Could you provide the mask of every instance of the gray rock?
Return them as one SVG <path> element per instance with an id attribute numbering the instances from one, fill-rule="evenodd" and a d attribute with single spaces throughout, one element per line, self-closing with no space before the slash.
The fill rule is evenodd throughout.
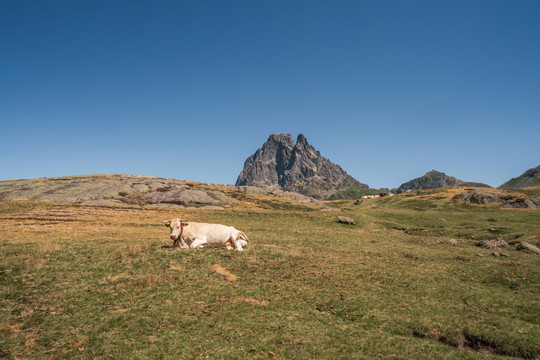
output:
<path id="1" fill-rule="evenodd" d="M 459 195 L 459 198 L 464 201 L 471 204 L 483 205 L 495 203 L 499 203 L 504 208 L 536 208 L 537 203 L 535 198 L 524 195 L 517 195 L 498 189 L 473 189 L 475 190 L 470 190 Z"/>
<path id="2" fill-rule="evenodd" d="M 337 218 L 338 222 L 349 225 L 355 225 L 356 223 L 357 222 L 353 219 L 348 217 L 342 216 L 338 216 Z"/>
<path id="3" fill-rule="evenodd" d="M 476 243 L 476 246 L 482 247 L 487 249 L 491 249 L 508 248 L 509 245 L 504 240 L 500 239 L 496 240 L 481 240 Z"/>
<path id="4" fill-rule="evenodd" d="M 172 191 L 158 192 L 152 192 L 144 195 L 151 203 L 155 204 L 159 203 L 174 204 L 194 207 L 206 205 L 216 205 L 225 202 L 237 202 L 237 200 L 230 198 L 221 192 L 209 190 L 170 190 Z"/>
<path id="5" fill-rule="evenodd" d="M 500 202 L 502 196 L 506 195 L 504 192 L 496 189 L 476 189 L 471 191 L 460 194 L 460 198 L 464 201 L 472 204 L 476 204 L 483 205 L 498 202 Z"/>
<path id="6" fill-rule="evenodd" d="M 516 246 L 516 250 L 526 250 L 530 251 L 534 253 L 540 254 L 540 249 L 537 247 L 533 245 L 526 242 L 521 242 Z"/>
<path id="7" fill-rule="evenodd" d="M 225 202 L 238 202 L 219 191 L 209 190 L 189 190 L 186 182 L 181 180 L 160 178 L 156 177 L 139 175 L 85 175 L 60 178 L 47 178 L 5 181 L 0 181 L 0 201 L 30 200 L 69 203 L 79 203 L 85 205 L 103 205 L 108 206 L 137 204 L 132 197 L 142 200 L 138 205 L 152 205 L 161 206 L 165 205 L 173 207 L 184 206 L 215 206 Z"/>
<path id="8" fill-rule="evenodd" d="M 236 186 L 246 186 L 268 187 L 295 192 L 320 199 L 332 197 L 343 197 L 356 191 L 369 189 L 367 185 L 361 183 L 349 175 L 340 167 L 322 156 L 314 147 L 310 145 L 301 133 L 298 137 L 295 145 L 291 134 L 272 134 L 264 144 L 252 155 L 245 162 L 244 167 L 237 180 Z"/>

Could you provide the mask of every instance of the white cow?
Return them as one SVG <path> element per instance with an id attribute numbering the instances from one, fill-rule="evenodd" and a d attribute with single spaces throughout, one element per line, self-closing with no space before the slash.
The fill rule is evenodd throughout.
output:
<path id="1" fill-rule="evenodd" d="M 164 221 L 165 226 L 170 227 L 170 238 L 174 241 L 173 245 L 185 248 L 195 248 L 207 246 L 221 246 L 225 247 L 229 250 L 234 248 L 238 251 L 242 251 L 245 246 L 247 246 L 248 240 L 246 234 L 238 230 L 233 227 L 219 224 L 213 224 L 190 222 L 189 223 L 182 219 L 175 218 L 170 220 Z"/>

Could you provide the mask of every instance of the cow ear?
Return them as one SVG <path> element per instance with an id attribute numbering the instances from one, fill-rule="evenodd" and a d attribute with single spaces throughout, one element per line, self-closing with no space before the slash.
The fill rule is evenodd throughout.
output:
<path id="1" fill-rule="evenodd" d="M 190 224 L 186 222 L 182 222 L 181 225 L 183 227 L 187 226 Z"/>
<path id="2" fill-rule="evenodd" d="M 168 220 L 163 222 L 166 227 L 170 227 L 171 221 L 172 220 Z"/>

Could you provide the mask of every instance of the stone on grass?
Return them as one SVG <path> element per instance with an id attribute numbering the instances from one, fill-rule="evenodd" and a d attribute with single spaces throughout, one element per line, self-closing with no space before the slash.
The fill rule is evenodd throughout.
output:
<path id="1" fill-rule="evenodd" d="M 357 222 L 353 219 L 343 216 L 338 216 L 337 219 L 339 222 L 344 224 L 351 225 L 355 225 L 356 223 Z"/>
<path id="2" fill-rule="evenodd" d="M 497 239 L 499 240 L 481 240 L 476 243 L 476 246 L 482 247 L 488 249 L 508 248 L 508 243 L 501 239 Z"/>
<path id="3" fill-rule="evenodd" d="M 534 253 L 540 254 L 540 249 L 537 247 L 533 245 L 526 242 L 521 242 L 516 246 L 516 250 L 526 250 L 530 251 Z"/>

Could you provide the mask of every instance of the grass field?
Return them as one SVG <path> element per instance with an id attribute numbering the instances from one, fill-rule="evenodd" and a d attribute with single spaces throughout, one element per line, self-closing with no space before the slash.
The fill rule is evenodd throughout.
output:
<path id="1" fill-rule="evenodd" d="M 450 200 L 454 195 L 450 190 L 405 193 L 399 196 L 363 201 L 338 201 L 330 203 L 341 211 L 316 211 L 300 206 L 239 206 L 224 211 L 97 207 L 25 202 L 0 203 L 0 348 L 11 359 L 238 359 L 251 358 L 314 359 L 449 359 L 540 358 L 540 255 L 511 249 L 500 251 L 509 257 L 493 257 L 492 251 L 473 246 L 477 240 L 502 238 L 509 242 L 522 240 L 540 246 L 540 210 L 501 209 L 494 206 L 469 206 Z M 246 232 L 251 242 L 243 253 L 214 248 L 190 250 L 174 249 L 162 221 L 173 217 L 232 225 Z M 336 215 L 352 216 L 359 224 L 350 227 L 336 222 Z"/>

